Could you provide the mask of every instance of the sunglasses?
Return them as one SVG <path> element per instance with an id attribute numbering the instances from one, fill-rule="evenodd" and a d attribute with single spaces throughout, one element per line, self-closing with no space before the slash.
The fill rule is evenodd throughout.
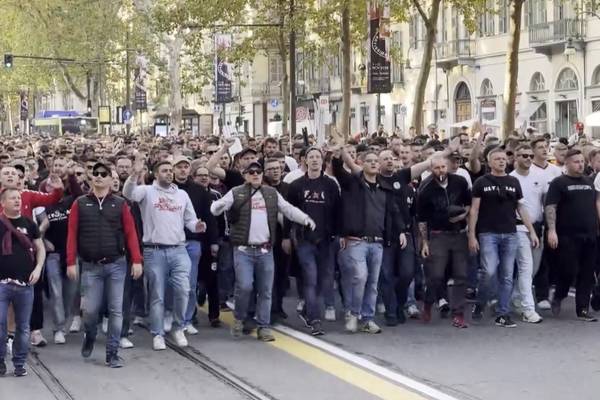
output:
<path id="1" fill-rule="evenodd" d="M 102 176 L 100 177 L 105 178 L 110 175 L 108 171 L 95 171 L 91 174 L 95 177 Z"/>
<path id="2" fill-rule="evenodd" d="M 22 174 L 18 174 L 18 178 L 20 179 L 24 179 L 24 175 Z"/>
<path id="3" fill-rule="evenodd" d="M 534 159 L 534 155 L 532 154 L 520 154 L 519 156 L 523 158 L 528 159 L 526 158 Z"/>
<path id="4" fill-rule="evenodd" d="M 514 155 L 514 153 L 509 151 L 507 151 L 506 153 L 507 157 L 508 155 L 509 157 Z"/>
<path id="5" fill-rule="evenodd" d="M 258 175 L 262 174 L 262 170 L 252 169 L 245 172 L 248 174 L 253 175 Z"/>
<path id="6" fill-rule="evenodd" d="M 80 176 L 84 175 L 84 172 L 76 172 L 75 174 L 76 176 Z"/>
<path id="7" fill-rule="evenodd" d="M 216 153 L 218 151 L 207 151 L 206 154 L 208 155 L 212 155 Z"/>

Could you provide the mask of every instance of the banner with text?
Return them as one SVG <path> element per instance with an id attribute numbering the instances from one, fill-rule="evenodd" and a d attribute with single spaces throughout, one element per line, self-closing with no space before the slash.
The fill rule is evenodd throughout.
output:
<path id="1" fill-rule="evenodd" d="M 216 94 L 215 103 L 228 103 L 233 101 L 232 96 L 232 84 L 231 65 L 227 63 L 224 53 L 228 51 L 232 43 L 232 36 L 228 34 L 215 34 L 215 92 Z"/>
<path id="2" fill-rule="evenodd" d="M 390 37 L 390 9 L 388 0 L 370 0 L 368 4 L 368 17 L 369 21 L 368 30 L 368 50 L 367 54 L 368 58 L 368 93 L 387 93 L 391 92 Z"/>

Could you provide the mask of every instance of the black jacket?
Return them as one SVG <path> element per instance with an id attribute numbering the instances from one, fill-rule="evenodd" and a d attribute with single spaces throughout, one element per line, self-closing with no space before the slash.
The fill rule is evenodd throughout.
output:
<path id="1" fill-rule="evenodd" d="M 356 174 L 352 174 L 346 171 L 343 167 L 343 161 L 337 157 L 332 159 L 333 172 L 339 183 L 341 188 L 341 205 L 338 216 L 340 223 L 339 229 L 341 236 L 347 236 L 360 237 L 364 236 L 365 224 L 365 190 L 368 190 L 368 186 L 363 177 L 363 173 Z M 378 185 L 386 193 L 386 200 L 384 230 L 384 241 L 386 245 L 390 245 L 399 239 L 394 236 L 394 232 L 404 232 L 405 226 L 403 219 L 394 197 L 393 188 L 378 176 L 377 181 Z"/>
<path id="2" fill-rule="evenodd" d="M 190 177 L 186 182 L 182 183 L 174 181 L 178 188 L 185 191 L 191 199 L 197 217 L 206 223 L 207 228 L 205 233 L 198 233 L 192 232 L 185 228 L 186 240 L 206 241 L 210 244 L 218 244 L 218 228 L 216 220 L 210 211 L 210 207 L 212 200 L 210 193 L 192 181 Z"/>

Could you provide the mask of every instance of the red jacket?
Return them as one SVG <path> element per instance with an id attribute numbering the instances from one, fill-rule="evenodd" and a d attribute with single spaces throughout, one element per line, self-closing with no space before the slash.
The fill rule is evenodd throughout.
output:
<path id="1" fill-rule="evenodd" d="M 25 190 L 21 190 L 21 200 L 22 204 L 21 209 L 21 215 L 33 220 L 32 215 L 33 209 L 39 207 L 44 207 L 53 205 L 59 202 L 63 196 L 63 189 L 55 189 L 50 193 L 44 193 L 35 191 Z M 3 210 L 0 204 L 0 212 Z"/>

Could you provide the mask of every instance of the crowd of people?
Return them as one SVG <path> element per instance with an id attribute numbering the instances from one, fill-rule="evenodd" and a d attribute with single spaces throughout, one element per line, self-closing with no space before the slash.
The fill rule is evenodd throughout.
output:
<path id="1" fill-rule="evenodd" d="M 596 291 L 598 219 L 600 182 L 600 152 L 580 130 L 570 141 L 551 142 L 547 135 L 511 135 L 505 140 L 466 127 L 451 138 L 440 141 L 434 131 L 408 139 L 377 133 L 366 139 L 319 143 L 307 133 L 291 139 L 195 137 L 184 134 L 167 138 L 143 136 L 119 137 L 3 137 L 0 158 L 0 375 L 7 374 L 6 357 L 11 353 L 15 376 L 27 375 L 25 364 L 30 345 L 43 346 L 48 343 L 42 332 L 45 324 L 56 346 L 77 338 L 67 334 L 83 331 L 81 356 L 91 357 L 99 329 L 106 333 L 106 365 L 115 368 L 124 365 L 118 350 L 135 346 L 130 337 L 133 325 L 145 325 L 151 334 L 153 350 L 164 350 L 166 334 L 178 347 L 188 346 L 187 335 L 198 334 L 199 305 L 207 304 L 210 327 L 221 327 L 220 312 L 233 312 L 232 337 L 237 338 L 254 332 L 260 341 L 275 341 L 271 326 L 274 321 L 290 318 L 282 305 L 285 295 L 297 294 L 296 313 L 312 336 L 324 335 L 327 323 L 343 317 L 347 333 L 378 334 L 382 324 L 393 328 L 411 318 L 430 324 L 434 311 L 458 329 L 492 316 L 498 327 L 516 327 L 515 316 L 527 323 L 540 323 L 546 315 L 557 315 L 572 286 L 576 287 L 575 318 L 588 322 L 597 321 L 588 308 L 599 305 Z"/>

